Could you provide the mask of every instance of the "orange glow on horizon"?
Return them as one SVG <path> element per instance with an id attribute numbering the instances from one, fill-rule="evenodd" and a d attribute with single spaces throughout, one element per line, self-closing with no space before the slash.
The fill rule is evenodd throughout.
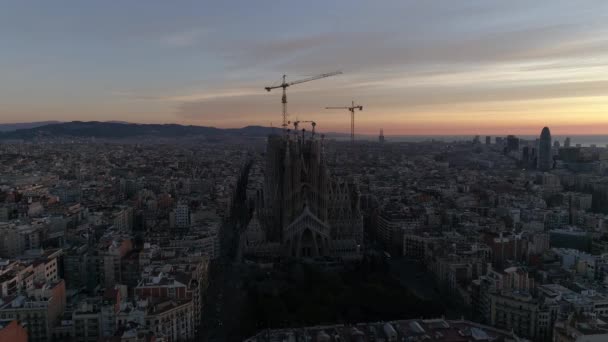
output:
<path id="1" fill-rule="evenodd" d="M 384 129 L 385 135 L 504 135 L 512 134 L 527 135 L 537 135 L 544 126 L 549 126 L 553 135 L 597 135 L 608 134 L 608 96 L 594 96 L 511 101 L 467 102 L 463 103 L 405 106 L 394 106 L 366 101 L 364 110 L 356 113 L 356 134 L 377 135 L 380 129 Z M 11 111 L 9 107 L 3 109 L 0 121 L 5 123 L 42 121 L 37 117 L 30 114 L 44 111 L 49 119 L 44 120 L 73 121 L 108 121 L 115 120 L 139 123 L 174 123 L 186 125 L 212 126 L 220 128 L 236 128 L 253 125 L 280 127 L 280 107 L 274 102 L 261 108 L 246 105 L 247 100 L 235 101 L 233 114 L 185 117 L 171 112 L 175 110 L 170 104 L 153 102 L 150 106 L 146 103 L 134 107 L 129 103 L 111 103 L 85 111 L 81 110 L 81 106 L 67 105 L 45 108 L 36 105 L 23 109 Z M 326 112 L 316 106 L 307 105 L 297 109 L 297 115 L 292 114 L 290 119 L 297 117 L 308 120 L 316 120 L 318 131 L 348 133 L 350 121 L 348 112 Z"/>

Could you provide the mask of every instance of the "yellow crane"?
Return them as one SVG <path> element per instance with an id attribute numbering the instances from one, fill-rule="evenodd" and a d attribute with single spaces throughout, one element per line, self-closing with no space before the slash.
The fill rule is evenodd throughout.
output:
<path id="1" fill-rule="evenodd" d="M 288 123 L 287 120 L 287 96 L 286 91 L 287 87 L 298 84 L 315 80 L 332 76 L 342 74 L 341 70 L 334 72 L 322 74 L 308 78 L 294 81 L 290 82 L 286 82 L 286 75 L 283 75 L 281 84 L 274 86 L 269 86 L 264 88 L 269 92 L 274 89 L 282 88 L 282 118 L 283 122 L 282 125 L 284 135 L 286 132 Z"/>
<path id="2" fill-rule="evenodd" d="M 358 109 L 361 111 L 363 110 L 363 106 L 359 105 L 355 105 L 354 101 L 353 100 L 351 106 L 335 107 L 327 107 L 324 109 L 346 109 L 350 111 L 351 115 L 351 131 L 350 133 L 351 143 L 354 143 L 355 122 L 355 110 Z"/>

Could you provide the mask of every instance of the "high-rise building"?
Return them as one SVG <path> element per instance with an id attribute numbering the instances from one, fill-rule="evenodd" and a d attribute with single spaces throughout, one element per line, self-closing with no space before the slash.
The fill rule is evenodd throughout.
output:
<path id="1" fill-rule="evenodd" d="M 385 141 L 384 132 L 383 134 L 383 129 L 381 129 L 380 132 L 379 137 L 379 141 L 380 143 L 384 143 Z"/>
<path id="2" fill-rule="evenodd" d="M 547 171 L 551 169 L 553 165 L 551 136 L 550 131 L 548 127 L 544 127 L 541 132 L 538 151 L 538 161 L 537 166 L 539 170 L 543 171 Z"/>
<path id="3" fill-rule="evenodd" d="M 491 136 L 487 136 L 486 135 L 485 140 L 486 145 L 490 145 L 491 143 Z"/>
<path id="4" fill-rule="evenodd" d="M 519 138 L 518 138 L 513 135 L 509 135 L 508 137 L 507 135 L 507 150 L 510 151 L 518 151 L 519 149 Z"/>
<path id="5" fill-rule="evenodd" d="M 570 137 L 566 137 L 564 142 L 564 146 L 565 148 L 569 148 L 571 144 L 571 140 Z"/>

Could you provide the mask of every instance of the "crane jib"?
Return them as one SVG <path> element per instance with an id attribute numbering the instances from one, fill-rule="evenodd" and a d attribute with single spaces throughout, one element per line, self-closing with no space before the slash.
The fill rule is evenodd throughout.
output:
<path id="1" fill-rule="evenodd" d="M 310 81 L 332 76 L 342 74 L 341 70 L 336 72 L 328 73 L 319 75 L 305 79 L 303 79 L 287 83 L 286 80 L 286 75 L 283 75 L 283 83 L 277 86 L 273 86 L 265 87 L 265 88 L 269 93 L 272 89 L 283 88 L 283 93 L 282 100 L 283 108 L 282 112 L 283 120 L 283 124 L 282 125 L 284 133 L 286 132 L 287 122 L 287 99 L 286 88 L 293 85 Z"/>

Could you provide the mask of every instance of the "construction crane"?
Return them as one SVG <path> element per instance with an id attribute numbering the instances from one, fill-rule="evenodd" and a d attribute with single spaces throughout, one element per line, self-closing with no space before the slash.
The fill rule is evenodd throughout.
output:
<path id="1" fill-rule="evenodd" d="M 351 143 L 354 143 L 355 122 L 355 110 L 358 109 L 361 111 L 363 110 L 363 106 L 359 105 L 355 105 L 354 101 L 352 101 L 352 105 L 351 106 L 337 107 L 327 107 L 324 109 L 346 109 L 350 111 L 351 115 L 351 134 L 350 132 Z"/>
<path id="2" fill-rule="evenodd" d="M 286 82 L 286 75 L 283 75 L 282 80 L 282 84 L 275 86 L 264 87 L 269 92 L 274 89 L 283 88 L 282 99 L 282 117 L 283 121 L 282 125 L 284 135 L 286 132 L 288 123 L 287 120 L 287 96 L 286 91 L 287 87 L 298 84 L 315 80 L 328 77 L 338 75 L 343 73 L 340 71 L 322 74 L 308 78 L 294 81 L 290 82 Z"/>

